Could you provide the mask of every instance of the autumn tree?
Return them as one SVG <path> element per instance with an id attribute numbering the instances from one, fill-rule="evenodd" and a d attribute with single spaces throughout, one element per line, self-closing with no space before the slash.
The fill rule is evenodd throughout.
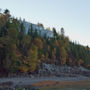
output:
<path id="1" fill-rule="evenodd" d="M 43 27 L 45 26 L 41 23 L 39 23 L 36 25 Z"/>
<path id="2" fill-rule="evenodd" d="M 63 46 L 62 48 L 61 46 L 60 51 L 60 53 L 61 65 L 65 65 L 66 63 L 66 51 Z"/>
<path id="3" fill-rule="evenodd" d="M 43 47 L 43 46 L 42 42 L 40 38 L 35 38 L 34 40 L 34 44 L 41 50 Z"/>
<path id="4" fill-rule="evenodd" d="M 30 71 L 31 72 L 35 71 L 38 65 L 38 48 L 34 45 L 32 44 L 31 48 L 28 50 L 26 61 L 29 63 L 27 64 L 31 67 L 29 67 Z"/>
<path id="5" fill-rule="evenodd" d="M 78 64 L 78 66 L 80 66 L 85 62 L 81 59 L 79 59 Z"/>
<path id="6" fill-rule="evenodd" d="M 56 48 L 54 48 L 52 52 L 52 58 L 55 64 L 57 64 L 56 55 Z"/>

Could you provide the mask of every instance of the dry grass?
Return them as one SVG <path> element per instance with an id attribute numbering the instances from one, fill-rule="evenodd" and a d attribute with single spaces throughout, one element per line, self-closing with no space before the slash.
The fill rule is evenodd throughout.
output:
<path id="1" fill-rule="evenodd" d="M 51 86 L 56 84 L 58 82 L 54 81 L 42 81 L 38 83 L 34 83 L 31 85 L 35 86 L 39 86 L 37 87 L 44 86 Z"/>
<path id="2" fill-rule="evenodd" d="M 65 88 L 71 87 L 76 88 L 89 88 L 89 90 L 90 90 L 90 80 L 83 80 L 79 81 L 42 81 L 39 83 L 35 83 L 31 85 L 35 86 L 40 87 L 42 88 L 39 90 L 45 90 L 43 89 L 50 90 L 47 88 L 52 88 L 52 89 L 53 90 L 53 88 L 60 88 L 64 87 Z"/>

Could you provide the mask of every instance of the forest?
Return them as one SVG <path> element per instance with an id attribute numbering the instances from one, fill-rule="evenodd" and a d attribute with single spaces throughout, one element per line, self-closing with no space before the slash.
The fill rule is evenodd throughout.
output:
<path id="1" fill-rule="evenodd" d="M 90 69 L 90 49 L 88 46 L 84 46 L 80 44 L 78 44 L 74 42 L 70 41 L 68 36 L 65 36 L 64 28 L 61 28 L 60 31 L 61 31 L 60 35 L 54 27 L 52 30 L 54 36 L 51 38 L 45 37 L 47 36 L 41 37 L 37 32 L 37 30 L 33 31 L 33 29 L 28 30 L 28 31 L 27 35 L 25 32 L 25 28 L 22 21 L 22 23 L 21 24 L 17 18 L 13 17 L 10 15 L 10 11 L 7 9 L 2 13 L 0 13 L 0 73 L 19 73 L 17 72 L 27 73 L 38 72 L 39 67 L 43 66 L 42 65 L 42 63 L 53 64 L 60 66 L 62 66 L 67 65 L 72 67 L 75 66 L 82 66 L 86 68 Z"/>

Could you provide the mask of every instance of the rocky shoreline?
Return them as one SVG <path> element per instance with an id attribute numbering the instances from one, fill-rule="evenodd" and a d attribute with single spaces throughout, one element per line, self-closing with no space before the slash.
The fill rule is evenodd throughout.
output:
<path id="1" fill-rule="evenodd" d="M 7 76 L 9 77 L 0 77 L 0 90 L 19 90 L 17 89 L 20 88 L 30 88 L 28 89 L 19 89 L 20 90 L 38 90 L 38 87 L 32 86 L 36 83 L 39 83 L 45 81 L 45 82 L 48 81 L 46 82 L 52 81 L 56 82 L 71 81 L 73 82 L 78 81 L 86 80 L 90 80 L 90 70 L 86 69 L 82 67 L 76 67 L 62 66 L 58 66 L 51 64 L 53 65 L 49 64 L 45 64 L 45 62 L 42 67 L 42 68 L 39 69 L 38 74 L 11 74 Z"/>
<path id="2" fill-rule="evenodd" d="M 21 78 L 23 77 L 19 77 L 5 78 L 0 78 L 0 90 L 17 90 L 17 88 L 31 88 L 29 90 L 38 90 L 38 87 L 32 85 L 36 84 L 34 83 L 39 83 L 45 81 L 49 82 L 50 81 L 60 82 L 67 81 L 73 81 L 71 82 L 77 81 L 90 80 L 90 77 L 78 76 L 80 77 L 60 77 L 53 76 L 49 77 L 35 77 L 31 78 L 29 77 L 25 77 Z M 24 90 L 23 89 L 20 89 L 20 90 Z M 25 90 L 26 90 L 28 89 L 24 89 Z"/>

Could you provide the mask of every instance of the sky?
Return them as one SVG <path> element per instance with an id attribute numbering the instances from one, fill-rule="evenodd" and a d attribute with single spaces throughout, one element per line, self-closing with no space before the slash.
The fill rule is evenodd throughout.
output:
<path id="1" fill-rule="evenodd" d="M 49 27 L 51 28 L 55 27 L 56 28 L 58 32 L 60 32 L 60 28 L 63 27 L 65 31 L 65 35 L 69 37 L 71 41 L 76 41 L 80 44 L 87 46 L 87 45 L 90 46 L 90 0 L 0 0 L 0 8 L 2 9 L 6 9 L 6 8 L 10 10 L 12 16 L 24 19 L 29 22 L 37 24 L 38 22 L 43 24 L 45 27 Z"/>

